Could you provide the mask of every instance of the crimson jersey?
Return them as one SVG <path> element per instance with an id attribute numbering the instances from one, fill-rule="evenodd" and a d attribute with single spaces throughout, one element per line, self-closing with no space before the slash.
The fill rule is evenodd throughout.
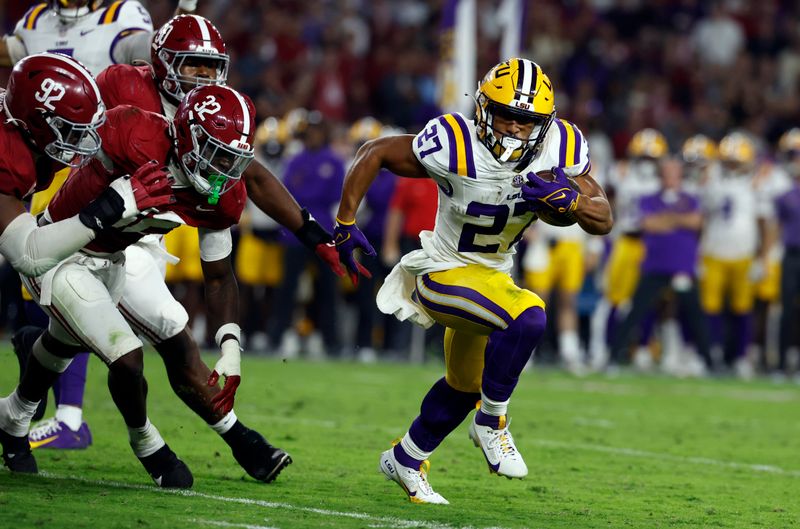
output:
<path id="1" fill-rule="evenodd" d="M 20 128 L 4 120 L 4 111 L 1 98 L 0 101 L 0 124 L 0 194 L 16 197 L 21 200 L 28 198 L 36 191 L 40 191 L 49 187 L 55 173 L 60 167 L 56 162 L 46 155 L 35 157 L 30 146 L 26 141 Z M 5 91 L 0 89 L 0 96 Z"/>
<path id="2" fill-rule="evenodd" d="M 126 64 L 119 64 L 110 66 L 101 72 L 96 80 L 103 100 L 107 108 L 111 109 L 121 105 L 132 105 L 147 111 L 163 114 L 162 104 L 152 69 L 150 65 L 140 66 L 134 66 Z"/>
<path id="3" fill-rule="evenodd" d="M 102 141 L 102 154 L 114 165 L 110 173 L 99 159 L 95 159 L 72 175 L 52 200 L 48 208 L 50 218 L 55 221 L 73 216 L 98 195 L 116 178 L 133 173 L 151 159 L 167 166 L 173 156 L 172 139 L 169 135 L 169 121 L 161 115 L 128 105 L 122 105 L 106 112 L 106 123 L 99 130 Z M 190 185 L 173 188 L 177 201 L 158 213 L 143 215 L 137 220 L 121 229 L 108 230 L 99 234 L 86 248 L 92 252 L 105 254 L 120 251 L 139 240 L 144 234 L 163 234 L 182 224 L 212 230 L 224 230 L 238 223 L 246 201 L 245 184 L 240 180 L 228 191 L 222 195 L 216 205 L 209 204 L 206 196 L 200 194 Z"/>

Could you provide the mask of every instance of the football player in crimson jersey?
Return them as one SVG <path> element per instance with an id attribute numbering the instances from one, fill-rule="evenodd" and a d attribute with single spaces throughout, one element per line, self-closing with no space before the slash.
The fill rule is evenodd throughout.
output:
<path id="1" fill-rule="evenodd" d="M 26 56 L 44 52 L 56 52 L 76 58 L 95 76 L 108 66 L 117 63 L 130 63 L 149 60 L 153 26 L 151 16 L 139 0 L 43 0 L 39 2 L 26 2 L 32 5 L 15 26 L 11 34 L 0 37 L 0 66 L 12 66 Z M 49 448 L 87 448 L 91 443 L 91 433 L 82 416 L 83 386 L 85 382 L 89 354 L 85 353 L 76 358 L 54 387 L 54 393 L 57 409 L 53 418 L 44 421 L 31 432 L 32 441 L 37 445 Z M 18 330 L 11 340 L 22 367 L 29 355 L 31 346 L 47 324 L 47 317 L 30 301 L 25 307 L 30 325 Z M 36 193 L 31 202 L 31 214 L 38 215 L 70 172 L 65 170 L 57 173 L 50 188 Z M 179 0 L 175 15 L 196 10 L 197 0 Z M 158 238 L 142 240 L 143 248 L 155 247 Z M 36 416 L 44 415 L 44 400 Z M 25 290 L 22 296 L 27 300 L 32 300 Z M 136 261 L 136 256 L 129 256 L 128 263 Z"/>
<path id="2" fill-rule="evenodd" d="M 0 94 L 0 110 L 4 117 L 0 130 L 0 251 L 18 272 L 27 276 L 40 276 L 95 238 L 99 232 L 119 221 L 136 217 L 138 211 L 166 204 L 170 200 L 171 192 L 168 179 L 159 174 L 143 178 L 117 179 L 71 215 L 48 226 L 37 228 L 36 220 L 24 209 L 23 200 L 37 190 L 46 189 L 50 184 L 56 171 L 66 166 L 78 167 L 100 151 L 101 141 L 98 130 L 103 122 L 105 109 L 98 89 L 91 75 L 77 60 L 58 54 L 38 54 L 25 58 L 16 65 L 10 76 L 7 90 Z M 0 419 L 0 440 L 3 446 L 4 461 L 22 472 L 36 469 L 32 459 L 23 457 L 10 462 L 9 454 L 28 450 L 28 438 L 19 436 L 25 432 Z M 14 416 L 30 402 L 23 391 L 1 401 L 0 408 Z"/>
<path id="3" fill-rule="evenodd" d="M 184 223 L 199 228 L 200 249 L 206 281 L 209 318 L 222 354 L 211 376 L 191 365 L 186 376 L 196 377 L 192 385 L 215 384 L 220 375 L 226 378 L 224 389 L 209 399 L 223 418 L 211 426 L 231 445 L 234 456 L 250 474 L 269 482 L 290 460 L 284 451 L 253 454 L 253 438 L 230 411 L 240 378 L 239 337 L 236 284 L 230 261 L 232 244 L 230 227 L 238 222 L 247 195 L 240 175 L 253 158 L 254 110 L 250 100 L 229 87 L 203 85 L 188 94 L 177 111 L 173 127 L 165 117 L 126 105 L 108 111 L 100 134 L 105 146 L 101 159 L 84 166 L 67 181 L 50 204 L 44 218 L 57 222 L 99 195 L 118 174 L 156 174 L 173 178 L 174 202 L 156 212 L 140 216 L 117 229 L 105 230 L 80 252 L 62 262 L 51 274 L 26 281 L 26 285 L 51 316 L 51 327 L 37 342 L 18 391 L 34 406 L 70 360 L 67 352 L 83 345 L 98 354 L 109 366 L 109 389 L 128 426 L 132 449 L 159 486 L 190 488 L 193 480 L 190 470 L 173 453 L 147 418 L 141 344 L 131 325 L 155 343 L 159 336 L 176 336 L 185 326 L 186 314 L 168 314 L 177 308 L 174 303 L 158 304 L 166 290 L 159 275 L 151 273 L 139 280 L 150 300 L 128 314 L 126 305 L 117 306 L 125 282 L 124 250 L 146 234 L 164 233 Z M 4 410 L 0 400 L 0 424 L 25 429 L 30 416 L 27 409 L 14 415 Z M 8 459 L 34 461 L 30 451 L 21 450 Z M 194 410 L 202 415 L 210 406 Z M 143 284 L 155 276 L 157 282 Z"/>
<path id="4" fill-rule="evenodd" d="M 66 166 L 79 167 L 99 152 L 102 143 L 97 129 L 103 124 L 105 108 L 96 84 L 90 73 L 77 61 L 64 55 L 45 53 L 31 56 L 19 62 L 12 72 L 6 90 L 0 90 L 0 111 L 3 121 L 0 127 L 0 252 L 18 272 L 29 277 L 41 275 L 96 237 L 99 229 L 110 226 L 124 217 L 136 216 L 136 203 L 143 208 L 166 203 L 170 191 L 164 186 L 150 188 L 141 181 L 119 181 L 104 194 L 93 197 L 98 199 L 94 204 L 84 203 L 85 208 L 47 227 L 37 228 L 36 220 L 26 211 L 23 202 L 37 190 L 46 189 L 50 184 L 56 171 Z M 147 196 L 148 191 L 164 191 L 162 199 Z"/>

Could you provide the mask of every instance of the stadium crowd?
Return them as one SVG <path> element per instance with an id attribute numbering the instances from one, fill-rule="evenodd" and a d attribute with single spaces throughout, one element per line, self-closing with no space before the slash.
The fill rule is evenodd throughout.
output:
<path id="1" fill-rule="evenodd" d="M 609 190 L 618 224 L 611 236 L 602 238 L 537 223 L 523 241 L 515 274 L 550 303 L 550 339 L 540 347 L 537 358 L 558 360 L 575 372 L 628 363 L 647 370 L 658 360 L 664 369 L 682 375 L 728 368 L 747 378 L 757 370 L 781 377 L 794 371 L 792 355 L 800 280 L 798 231 L 800 131 L 787 134 L 800 120 L 800 6 L 791 1 L 556 1 L 534 0 L 526 10 L 525 56 L 538 62 L 554 83 L 558 113 L 582 128 L 590 146 L 593 174 Z M 418 131 L 437 114 L 436 81 L 441 1 L 400 0 L 282 1 L 224 0 L 200 3 L 199 13 L 216 23 L 232 54 L 229 84 L 253 97 L 260 121 L 256 154 L 326 229 L 331 230 L 345 172 L 361 143 L 384 135 Z M 379 284 L 400 257 L 418 245 L 417 233 L 433 227 L 438 189 L 432 181 L 402 180 L 387 172 L 379 177 L 357 219 L 379 256 L 362 259 L 374 276 L 355 287 L 337 277 L 292 236 L 255 207 L 249 207 L 235 235 L 237 276 L 240 288 L 246 350 L 292 356 L 404 359 L 443 339 L 378 313 L 373 298 Z M 186 227 L 167 236 L 168 249 L 182 261 L 168 270 L 167 281 L 188 311 L 197 337 L 209 344 L 205 323 L 197 236 Z M 17 275 L 6 265 L 3 269 L 1 325 L 8 331 L 22 323 Z M 493 16 L 481 16 L 478 72 L 485 71 L 497 61 L 500 33 Z M 0 9 L 0 19 L 7 34 L 29 6 L 17 1 Z M 175 10 L 170 2 L 145 2 L 158 28 Z M 493 13 L 493 0 L 478 0 L 478 12 Z"/>

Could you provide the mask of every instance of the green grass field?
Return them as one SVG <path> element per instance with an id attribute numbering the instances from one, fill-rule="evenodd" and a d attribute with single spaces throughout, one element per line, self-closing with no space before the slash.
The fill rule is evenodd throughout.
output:
<path id="1" fill-rule="evenodd" d="M 512 430 L 531 471 L 527 479 L 512 481 L 489 474 L 480 451 L 472 446 L 463 424 L 433 455 L 430 482 L 452 505 L 422 506 L 409 503 L 399 487 L 376 472 L 379 453 L 406 430 L 426 390 L 441 374 L 441 366 L 365 365 L 346 363 L 286 363 L 246 356 L 244 380 L 237 401 L 237 413 L 244 423 L 260 430 L 274 443 L 290 451 L 296 461 L 269 486 L 251 480 L 237 467 L 225 444 L 171 394 L 158 356 L 146 355 L 151 420 L 196 476 L 192 492 L 165 492 L 155 487 L 130 451 L 123 424 L 106 390 L 104 366 L 94 359 L 90 365 L 86 416 L 96 439 L 87 451 L 36 451 L 43 476 L 18 476 L 0 470 L 0 526 L 4 528 L 205 528 L 521 528 L 800 527 L 800 387 L 720 380 L 682 380 L 636 376 L 575 378 L 551 371 L 525 373 L 511 405 Z M 16 361 L 6 345 L 0 348 L 0 394 L 8 394 L 17 379 Z"/>

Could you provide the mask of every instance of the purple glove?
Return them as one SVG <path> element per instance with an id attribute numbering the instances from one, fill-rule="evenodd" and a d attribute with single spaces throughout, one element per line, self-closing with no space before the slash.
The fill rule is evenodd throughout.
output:
<path id="1" fill-rule="evenodd" d="M 353 254 L 355 250 L 360 249 L 367 255 L 371 256 L 375 256 L 376 252 L 362 232 L 356 225 L 354 221 L 348 224 L 341 221 L 337 218 L 334 228 L 334 241 L 341 261 L 345 266 L 354 285 L 358 285 L 358 279 L 359 273 L 370 279 L 371 275 L 356 259 Z"/>
<path id="2" fill-rule="evenodd" d="M 562 169 L 554 166 L 551 171 L 554 177 L 551 182 L 533 173 L 527 173 L 528 182 L 521 187 L 522 197 L 530 204 L 532 211 L 544 209 L 552 209 L 559 213 L 570 213 L 576 210 L 581 193 L 575 189 Z"/>

